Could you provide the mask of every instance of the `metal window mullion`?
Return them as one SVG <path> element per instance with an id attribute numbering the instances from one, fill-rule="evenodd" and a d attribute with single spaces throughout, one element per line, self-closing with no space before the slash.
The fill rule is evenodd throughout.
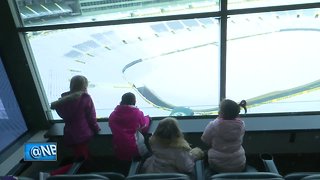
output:
<path id="1" fill-rule="evenodd" d="M 19 35 L 20 41 L 23 47 L 25 56 L 28 63 L 27 62 L 31 74 L 35 83 L 36 88 L 38 92 L 42 107 L 43 111 L 44 110 L 47 120 L 52 120 L 53 118 L 51 112 L 51 110 L 49 106 L 47 97 L 40 74 L 38 70 L 38 66 L 36 65 L 35 58 L 34 58 L 31 46 L 28 40 L 27 41 L 27 37 L 26 33 L 19 33 Z"/>
<path id="2" fill-rule="evenodd" d="M 220 19 L 220 44 L 219 48 L 220 54 L 219 61 L 220 59 L 220 65 L 219 69 L 220 77 L 220 86 L 219 93 L 220 101 L 226 97 L 226 51 L 227 43 L 226 45 L 227 35 L 227 0 L 220 0 L 220 10 L 221 14 Z"/>
<path id="3" fill-rule="evenodd" d="M 318 2 L 314 3 L 299 4 L 281 5 L 270 6 L 260 7 L 252 7 L 240 9 L 232 9 L 228 10 L 228 15 L 248 14 L 255 13 L 273 12 L 282 11 L 297 10 L 306 9 L 319 8 L 320 6 L 320 2 Z"/>
<path id="4" fill-rule="evenodd" d="M 88 27 L 104 26 L 108 26 L 126 24 L 142 23 L 151 22 L 167 21 L 174 20 L 190 19 L 201 18 L 205 18 L 219 16 L 220 12 L 205 12 L 205 13 L 183 14 L 176 15 L 162 16 L 149 17 L 137 18 L 128 19 L 110 20 L 102 21 L 86 22 L 74 23 L 62 24 L 44 25 L 25 27 L 18 27 L 18 31 L 20 32 L 37 31 L 52 30 L 63 29 L 70 29 Z"/>

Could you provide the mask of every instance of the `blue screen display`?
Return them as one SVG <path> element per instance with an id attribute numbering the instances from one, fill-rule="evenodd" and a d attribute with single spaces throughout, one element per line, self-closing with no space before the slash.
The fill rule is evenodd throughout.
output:
<path id="1" fill-rule="evenodd" d="M 0 152 L 2 151 L 8 146 L 21 136 L 21 135 L 27 131 L 27 127 L 19 107 L 8 78 L 0 57 L 0 114 L 0 138 L 1 136 L 0 145 Z"/>

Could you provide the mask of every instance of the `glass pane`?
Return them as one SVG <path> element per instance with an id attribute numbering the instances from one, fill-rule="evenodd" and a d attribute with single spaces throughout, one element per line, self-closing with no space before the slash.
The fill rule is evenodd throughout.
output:
<path id="1" fill-rule="evenodd" d="M 288 5 L 299 4 L 310 3 L 316 3 L 320 1 L 318 0 L 289 0 L 291 1 L 285 0 L 228 0 L 228 9 L 242 9 L 246 8 L 263 7 L 269 6 Z"/>
<path id="2" fill-rule="evenodd" d="M 290 11 L 245 15 L 231 16 L 228 20 L 227 65 L 227 98 L 238 100 L 248 99 L 250 107 L 248 113 L 294 112 L 311 111 L 319 111 L 320 99 L 320 80 L 319 61 L 320 57 L 318 45 L 320 41 L 320 22 L 318 16 L 319 9 L 305 9 L 307 10 Z"/>
<path id="3" fill-rule="evenodd" d="M 18 11 L 25 26 L 45 25 L 52 24 L 62 24 L 80 22 L 86 22 L 99 21 L 123 19 L 158 16 L 183 14 L 194 13 L 218 11 L 219 7 L 218 0 L 139 0 L 65 0 L 56 0 L 38 1 L 16 0 Z"/>
<path id="4" fill-rule="evenodd" d="M 135 93 L 137 97 L 137 106 L 147 114 L 154 116 L 183 115 L 193 115 L 212 114 L 219 101 L 218 46 L 217 47 L 219 36 L 218 21 L 212 18 L 205 19 L 191 19 L 183 20 L 101 27 L 84 28 L 36 32 L 29 32 L 28 37 L 49 103 L 60 97 L 61 93 L 68 90 L 70 78 L 74 75 L 79 74 L 85 75 L 89 80 L 89 93 L 93 98 L 99 117 L 108 117 L 110 113 L 120 101 L 122 94 L 129 91 Z"/>

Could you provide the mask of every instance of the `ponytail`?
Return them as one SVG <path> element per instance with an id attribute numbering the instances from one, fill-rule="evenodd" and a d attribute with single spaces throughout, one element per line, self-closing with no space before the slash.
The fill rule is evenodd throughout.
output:
<path id="1" fill-rule="evenodd" d="M 247 103 L 246 100 L 242 100 L 239 104 L 239 106 L 243 108 L 245 111 L 245 115 L 247 112 L 247 106 L 246 108 Z"/>

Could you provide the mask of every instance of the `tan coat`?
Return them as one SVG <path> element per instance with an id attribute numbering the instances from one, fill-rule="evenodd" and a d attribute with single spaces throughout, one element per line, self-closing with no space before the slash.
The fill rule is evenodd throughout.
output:
<path id="1" fill-rule="evenodd" d="M 194 168 L 196 157 L 190 153 L 191 148 L 187 142 L 182 138 L 181 138 L 174 142 L 167 142 L 156 138 L 152 136 L 150 140 L 150 144 L 153 154 L 153 155 L 146 160 L 142 168 L 142 172 L 147 173 L 151 173 L 174 172 L 190 174 L 194 173 Z"/>

